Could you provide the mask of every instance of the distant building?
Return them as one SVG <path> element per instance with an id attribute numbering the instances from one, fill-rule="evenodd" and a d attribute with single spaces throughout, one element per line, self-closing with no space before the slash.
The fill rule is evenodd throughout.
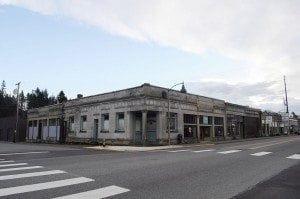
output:
<path id="1" fill-rule="evenodd" d="M 262 135 L 265 136 L 269 136 L 282 135 L 284 132 L 284 124 L 282 120 L 282 116 L 278 113 L 277 113 L 270 111 L 265 111 L 263 112 L 262 113 Z"/>
<path id="2" fill-rule="evenodd" d="M 170 135 L 172 143 L 177 143 L 178 135 L 182 135 L 184 142 L 194 142 L 249 138 L 250 137 L 257 137 L 261 135 L 260 129 L 261 123 L 260 114 L 261 110 L 243 106 L 227 103 L 223 100 L 216 99 L 182 92 L 168 89 L 154 86 L 145 83 L 141 86 L 87 97 L 82 97 L 60 104 L 34 109 L 28 110 L 28 122 L 27 141 L 54 142 L 76 142 L 89 143 L 94 142 L 101 143 L 104 141 L 109 144 L 130 144 L 134 145 L 147 144 L 159 145 L 168 143 L 168 92 L 170 99 Z"/>
<path id="3" fill-rule="evenodd" d="M 16 124 L 16 116 L 4 117 L 0 118 L 0 141 L 6 141 L 13 142 L 14 140 L 18 142 L 21 141 L 25 141 L 27 125 L 26 116 L 24 112 L 20 112 L 19 123 L 18 127 L 19 129 L 18 134 L 15 134 Z M 15 138 L 16 135 L 16 140 Z"/>

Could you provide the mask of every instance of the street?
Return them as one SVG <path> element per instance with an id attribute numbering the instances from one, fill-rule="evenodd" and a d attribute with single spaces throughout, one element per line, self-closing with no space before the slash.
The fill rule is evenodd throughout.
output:
<path id="1" fill-rule="evenodd" d="M 267 198 L 297 198 L 300 194 L 299 174 L 300 162 L 300 136 L 283 137 L 263 139 L 214 145 L 194 145 L 177 149 L 140 152 L 121 152 L 88 150 L 77 146 L 67 145 L 17 144 L 0 142 L 0 197 L 7 198 L 94 198 L 172 198 Z"/>

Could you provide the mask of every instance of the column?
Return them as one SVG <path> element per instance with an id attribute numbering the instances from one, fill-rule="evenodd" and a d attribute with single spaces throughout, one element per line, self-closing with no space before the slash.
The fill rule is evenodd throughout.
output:
<path id="1" fill-rule="evenodd" d="M 197 121 L 196 120 L 197 126 L 197 139 L 198 143 L 200 143 L 200 139 L 201 141 L 200 136 L 200 117 L 198 114 L 196 119 Z"/>
<path id="2" fill-rule="evenodd" d="M 227 116 L 223 117 L 223 126 L 224 132 L 223 130 L 224 135 L 222 136 L 224 136 L 224 140 L 226 140 L 227 134 L 227 122 L 226 117 Z"/>
<path id="3" fill-rule="evenodd" d="M 214 142 L 215 134 L 215 127 L 214 122 L 215 124 L 214 120 L 215 118 L 216 117 L 212 116 L 212 128 L 210 136 L 212 142 L 213 140 Z"/>
<path id="4" fill-rule="evenodd" d="M 142 111 L 142 142 L 144 146 L 146 144 L 147 136 L 147 111 Z"/>

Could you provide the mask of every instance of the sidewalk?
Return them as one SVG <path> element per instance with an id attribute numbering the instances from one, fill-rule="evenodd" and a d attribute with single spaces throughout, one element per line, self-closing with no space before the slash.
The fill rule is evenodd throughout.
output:
<path id="1" fill-rule="evenodd" d="M 83 147 L 84 149 L 97 150 L 101 151 L 102 150 L 113 151 L 126 152 L 124 151 L 131 152 L 137 152 L 150 151 L 163 150 L 176 149 L 193 147 L 197 146 L 198 147 L 205 147 L 217 145 L 221 144 L 234 143 L 250 141 L 254 141 L 272 139 L 279 139 L 284 137 L 282 136 L 278 136 L 274 137 L 264 137 L 252 138 L 244 139 L 232 140 L 222 141 L 210 142 L 206 142 L 191 144 L 172 145 L 168 146 L 116 146 L 106 145 L 105 147 L 101 146 L 93 146 Z"/>
<path id="2" fill-rule="evenodd" d="M 175 149 L 184 147 L 188 147 L 185 145 L 180 145 L 162 146 L 126 146 L 110 146 L 108 145 L 104 147 L 102 146 L 84 147 L 85 149 L 100 150 L 117 151 L 126 152 L 124 151 L 131 152 L 136 152 L 151 151 L 162 150 Z"/>

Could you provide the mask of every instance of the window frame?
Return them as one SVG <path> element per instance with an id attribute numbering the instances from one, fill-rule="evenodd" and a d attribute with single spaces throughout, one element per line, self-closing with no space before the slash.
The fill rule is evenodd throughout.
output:
<path id="1" fill-rule="evenodd" d="M 120 113 L 116 113 L 116 128 L 115 132 L 117 133 L 121 133 L 125 132 L 125 113 L 123 112 L 118 112 Z M 123 127 L 121 130 L 120 125 L 120 119 L 124 120 L 123 121 Z M 123 118 L 120 118 L 121 114 Z"/>
<path id="2" fill-rule="evenodd" d="M 109 113 L 105 113 L 101 115 L 101 129 L 100 133 L 109 133 L 110 121 Z M 106 130 L 105 127 L 105 121 L 108 121 L 108 127 Z M 108 117 L 108 119 L 105 118 Z"/>
<path id="3" fill-rule="evenodd" d="M 83 128 L 86 127 L 87 119 L 87 115 L 81 115 L 80 118 L 80 132 L 88 132 L 86 131 L 88 130 Z M 85 121 L 83 121 L 84 119 L 85 117 Z"/>

